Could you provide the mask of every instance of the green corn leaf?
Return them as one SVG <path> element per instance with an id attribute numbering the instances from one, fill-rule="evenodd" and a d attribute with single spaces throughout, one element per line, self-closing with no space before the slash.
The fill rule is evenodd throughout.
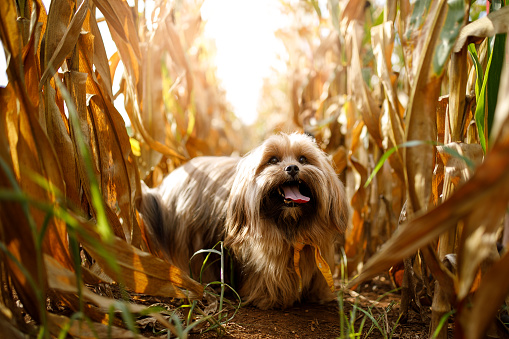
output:
<path id="1" fill-rule="evenodd" d="M 488 114 L 487 119 L 487 131 L 486 139 L 489 140 L 491 133 L 498 96 L 499 91 L 500 77 L 505 59 L 505 44 L 507 33 L 502 34 L 497 34 L 493 37 L 489 38 L 488 51 L 491 51 L 491 64 L 489 74 L 487 73 L 489 78 L 489 82 L 487 82 L 487 108 L 486 113 Z M 504 6 L 504 1 L 498 0 L 491 2 L 490 12 L 498 10 Z"/>

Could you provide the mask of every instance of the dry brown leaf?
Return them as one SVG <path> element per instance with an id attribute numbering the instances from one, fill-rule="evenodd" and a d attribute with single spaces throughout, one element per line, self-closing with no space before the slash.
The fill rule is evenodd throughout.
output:
<path id="1" fill-rule="evenodd" d="M 29 28 L 29 37 L 27 43 L 23 47 L 23 60 L 25 84 L 28 94 L 32 103 L 36 108 L 39 104 L 39 98 L 41 94 L 38 88 L 39 86 L 39 78 L 41 73 L 39 55 L 41 43 L 41 33 L 45 31 L 47 16 L 40 1 L 35 1 L 31 3 L 32 13 Z"/>
<path id="2" fill-rule="evenodd" d="M 18 28 L 16 20 L 17 17 L 16 8 L 14 1 L 3 1 L 0 5 L 0 14 L 2 19 L 0 22 L 0 37 L 6 54 L 7 66 L 7 73 L 10 80 L 13 76 L 13 73 L 17 72 L 23 68 L 21 68 L 22 58 L 21 60 L 22 52 L 23 40 Z M 17 78 L 21 78 L 18 74 Z"/>
<path id="3" fill-rule="evenodd" d="M 54 148 L 56 153 L 60 155 L 61 159 L 65 159 L 65 166 L 62 167 L 62 173 L 65 184 L 65 190 L 66 198 L 75 206 L 80 206 L 81 200 L 79 195 L 80 189 L 80 184 L 78 174 L 78 170 L 76 166 L 74 146 L 66 124 L 67 120 L 62 109 L 57 105 L 56 100 L 57 94 L 53 86 L 54 80 L 47 83 L 42 94 L 44 105 L 43 104 L 46 124 L 46 130 L 49 138 Z M 84 86 L 85 84 L 83 80 L 73 76 L 72 81 L 73 87 Z"/>
<path id="4" fill-rule="evenodd" d="M 78 320 L 73 321 L 66 316 L 49 313 L 48 318 L 49 330 L 54 336 L 58 336 L 71 320 L 72 324 L 68 330 L 68 334 L 74 338 L 88 339 L 103 338 L 121 339 L 126 338 L 135 338 L 139 337 L 134 333 L 126 329 L 95 322 L 89 322 Z"/>
<path id="5" fill-rule="evenodd" d="M 40 91 L 44 105 L 40 106 L 39 110 L 44 110 L 44 119 L 48 136 L 56 152 L 61 155 L 63 159 L 69 159 L 68 164 L 62 168 L 63 178 L 66 184 L 65 188 L 66 198 L 76 206 L 80 205 L 78 174 L 75 162 L 74 148 L 70 137 L 63 107 L 58 106 L 52 76 L 58 69 L 65 59 L 74 49 L 78 39 L 82 24 L 88 10 L 88 1 L 83 2 L 73 18 L 73 9 L 68 1 L 55 1 L 51 4 L 48 19 L 48 29 L 45 34 L 44 64 L 40 66 L 44 69 L 44 73 L 40 80 L 38 87 L 44 86 L 44 91 Z M 77 81 L 74 86 L 79 86 Z"/>
<path id="6" fill-rule="evenodd" d="M 431 70 L 435 49 L 435 44 L 439 37 L 444 20 L 439 20 L 447 14 L 445 1 L 437 1 L 432 4 L 427 13 L 422 29 L 417 31 L 418 35 L 415 48 L 411 51 L 415 56 L 420 54 L 420 58 L 413 68 L 414 81 L 407 109 L 406 124 L 406 141 L 418 140 L 433 142 L 437 140 L 436 121 L 436 104 L 439 94 L 442 76 L 438 74 L 434 74 Z M 410 212 L 416 212 L 422 210 L 426 210 L 430 201 L 432 184 L 432 176 L 434 164 L 434 149 L 427 145 L 405 148 L 404 156 Z"/>
<path id="7" fill-rule="evenodd" d="M 18 101 L 15 95 L 13 85 L 9 84 L 4 88 L 0 88 L 0 107 L 4 108 L 0 113 L 0 130 L 6 133 L 0 133 L 0 144 L 3 148 L 0 148 L 0 154 L 5 161 L 11 166 L 16 179 L 19 179 L 20 175 L 19 170 L 19 162 L 16 147 L 19 133 L 18 114 L 18 108 L 17 110 Z"/>
<path id="8" fill-rule="evenodd" d="M 437 146 L 437 153 L 444 165 L 446 173 L 452 181 L 455 187 L 467 181 L 473 172 L 474 168 L 470 168 L 463 158 L 451 155 L 451 150 L 471 161 L 474 166 L 480 165 L 483 159 L 484 154 L 481 145 L 477 144 L 467 144 L 454 142 L 443 146 Z M 451 194 L 446 194 L 444 193 L 445 197 L 447 197 Z"/>
<path id="9" fill-rule="evenodd" d="M 333 157 L 333 162 L 335 166 L 335 170 L 338 174 L 342 172 L 346 168 L 347 164 L 347 152 L 345 147 L 344 146 L 340 146 L 334 154 Z"/>
<path id="10" fill-rule="evenodd" d="M 120 268 L 120 277 L 117 277 L 117 273 L 100 254 L 95 247 L 88 239 L 93 239 L 99 244 L 100 238 L 91 228 L 90 224 L 83 224 L 83 227 L 87 229 L 87 237 L 80 237 L 83 245 L 91 255 L 100 265 L 107 275 L 124 284 L 137 293 L 150 294 L 149 295 L 182 298 L 201 298 L 203 294 L 203 286 L 190 278 L 184 272 L 165 261 L 140 250 L 128 244 L 116 236 L 111 244 L 102 243 L 104 248 L 108 253 L 114 256 Z M 185 289 L 189 290 L 189 294 L 184 293 L 179 289 Z"/>
<path id="11" fill-rule="evenodd" d="M 90 10 L 90 14 L 85 22 L 84 21 L 83 29 L 91 33 L 93 37 L 93 49 L 94 53 L 93 62 L 98 73 L 97 80 L 107 94 L 105 99 L 109 99 L 109 101 L 113 101 L 112 86 L 112 76 L 115 72 L 110 72 L 110 68 L 104 42 L 96 20 L 96 8 L 94 4 L 92 4 Z M 95 72 L 91 72 L 90 76 L 95 77 Z"/>
<path id="12" fill-rule="evenodd" d="M 509 293 L 509 279 L 500 278 L 509 276 L 509 252 L 506 252 L 499 261 L 495 262 L 482 278 L 479 287 L 475 293 L 472 301 L 473 307 L 464 307 L 458 316 L 460 325 L 456 327 L 458 337 L 462 337 L 468 339 L 472 339 L 483 338 L 487 332 L 489 327 L 492 323 L 503 301 Z"/>
<path id="13" fill-rule="evenodd" d="M 166 43 L 166 50 L 170 55 L 172 60 L 179 68 L 177 74 L 183 74 L 186 80 L 186 90 L 181 101 L 181 107 L 187 108 L 190 104 L 191 94 L 194 88 L 193 69 L 192 69 L 183 46 L 183 42 L 179 36 L 177 28 L 171 21 L 171 17 L 169 14 L 161 24 L 165 27 L 164 33 L 166 33 L 166 39 L 162 40 Z M 183 129 L 187 131 L 187 124 Z"/>
<path id="14" fill-rule="evenodd" d="M 463 129 L 466 115 L 469 113 L 465 111 L 466 97 L 466 89 L 468 77 L 468 73 L 464 71 L 467 67 L 467 49 L 463 48 L 460 52 L 452 54 L 451 59 L 449 73 L 449 103 L 447 129 L 449 130 L 447 142 L 463 141 Z"/>
<path id="15" fill-rule="evenodd" d="M 20 204 L 12 201 L 3 201 L 0 205 L 0 241 L 5 244 L 8 251 L 20 262 L 33 278 L 36 284 L 42 288 L 46 285 L 44 273 L 43 274 L 43 281 L 39 280 L 37 263 L 36 259 L 38 254 L 35 252 L 34 240 L 28 221 L 25 217 L 25 212 Z M 6 263 L 6 268 L 11 278 L 20 300 L 32 318 L 39 321 L 41 318 L 39 303 L 36 292 L 30 284 L 23 271 L 11 260 L 7 258 L 6 254 L 0 251 L 0 257 L 2 261 Z M 0 189 L 13 190 L 4 170 L 0 170 Z M 5 158 L 2 153 L 2 160 L 9 164 L 9 158 Z"/>
<path id="16" fill-rule="evenodd" d="M 393 51 L 395 33 L 392 22 L 385 22 L 384 24 L 371 28 L 371 37 L 373 52 L 377 61 L 377 72 L 384 88 L 386 104 L 384 107 L 388 116 L 388 127 L 390 143 L 386 148 L 390 148 L 403 144 L 405 139 L 403 123 L 401 119 L 400 105 L 397 95 L 397 91 L 393 82 L 393 75 L 391 69 L 391 58 Z M 403 183 L 404 182 L 403 157 L 403 149 L 399 148 L 394 156 L 388 159 Z"/>
<path id="17" fill-rule="evenodd" d="M 345 252 L 348 259 L 348 272 L 349 274 L 357 269 L 357 265 L 364 260 L 364 250 L 366 245 L 365 236 L 365 214 L 367 207 L 366 205 L 368 200 L 367 192 L 363 184 L 367 179 L 367 169 L 350 153 L 349 160 L 355 169 L 360 176 L 360 183 L 353 196 L 350 203 L 353 209 L 352 221 L 351 228 L 348 228 L 345 235 Z M 362 147 L 359 151 L 365 151 Z"/>
<path id="18" fill-rule="evenodd" d="M 64 192 L 65 188 L 60 165 L 53 148 L 35 117 L 33 115 L 33 111 L 30 115 L 22 110 L 20 112 L 20 134 L 17 146 L 17 151 L 19 156 L 20 168 L 20 185 L 25 192 L 30 192 L 30 196 L 35 199 L 44 202 L 50 202 L 57 203 L 55 192 L 49 191 L 41 187 L 32 180 L 33 174 L 38 174 L 44 178 L 60 192 Z M 44 252 L 52 254 L 68 267 L 72 266 L 69 250 L 67 243 L 67 232 L 65 222 L 52 218 L 49 222 L 49 226 L 47 230 L 43 245 Z M 31 213 L 38 228 L 41 228 L 46 217 L 46 213 L 31 207 Z"/>
<path id="19" fill-rule="evenodd" d="M 104 200 L 109 208 L 107 212 L 108 218 L 117 236 L 123 237 L 130 243 L 139 246 L 141 238 L 134 210 L 134 202 L 139 192 L 139 186 L 137 169 L 131 158 L 131 148 L 124 121 L 110 100 L 109 90 L 101 85 L 96 76 L 87 76 L 87 74 L 94 74 L 94 41 L 89 33 L 80 35 L 79 42 L 80 69 L 87 73 L 79 72 L 72 70 L 66 74 L 67 83 L 76 104 L 78 116 L 80 117 L 80 128 L 86 144 L 90 146 L 90 150 L 94 161 L 96 175 L 100 184 Z M 92 201 L 89 185 L 89 179 L 81 156 L 78 160 L 79 175 L 87 196 L 88 201 Z M 80 150 L 76 149 L 78 155 Z"/>
<path id="20" fill-rule="evenodd" d="M 14 339 L 26 339 L 26 334 L 25 334 L 21 331 L 12 323 L 13 321 L 6 316 L 7 311 L 3 309 L 1 313 L 0 311 L 0 332 L 5 338 Z"/>
<path id="21" fill-rule="evenodd" d="M 412 254 L 418 249 L 424 247 L 444 232 L 456 225 L 458 221 L 467 218 L 474 229 L 479 226 L 475 221 L 487 220 L 487 216 L 497 225 L 495 221 L 504 212 L 509 200 L 509 172 L 505 170 L 509 165 L 509 138 L 505 138 L 503 145 L 500 141 L 494 146 L 492 151 L 486 156 L 485 160 L 477 169 L 471 179 L 462 186 L 444 203 L 404 225 L 399 228 L 392 237 L 375 256 L 368 261 L 360 275 L 351 281 L 350 287 L 381 272 Z"/>
<path id="22" fill-rule="evenodd" d="M 341 16 L 340 25 L 343 33 L 345 33 L 352 21 L 357 21 L 364 22 L 364 15 L 366 8 L 366 0 L 354 0 L 352 1 L 347 1 L 344 9 Z"/>
<path id="23" fill-rule="evenodd" d="M 104 16 L 111 32 L 111 36 L 117 47 L 120 56 L 130 78 L 133 82 L 134 86 L 138 85 L 140 73 L 139 68 L 140 68 L 141 54 L 139 44 L 139 40 L 131 9 L 126 1 L 118 0 L 109 1 L 101 0 L 94 0 L 94 3 Z"/>
<path id="24" fill-rule="evenodd" d="M 57 0 L 51 2 L 48 20 L 48 29 L 46 33 L 47 41 L 45 56 L 45 60 L 44 71 L 41 77 L 39 89 L 46 83 L 46 80 L 53 76 L 67 56 L 70 55 L 75 46 L 81 31 L 82 26 L 88 11 L 88 0 L 82 0 L 71 19 L 70 22 L 68 20 L 70 13 L 63 9 L 70 9 L 68 0 L 61 1 Z M 70 26 L 67 27 L 68 21 Z M 63 14 L 62 16 L 57 14 Z"/>
<path id="25" fill-rule="evenodd" d="M 33 236 L 28 221 L 25 216 L 25 212 L 20 204 L 13 201 L 1 201 L 0 206 L 0 239 L 16 259 L 21 263 L 34 279 L 39 286 L 45 286 L 45 281 L 39 281 L 38 277 L 37 256 L 35 249 Z M 11 83 L 5 88 L 0 88 L 0 104 L 4 109 L 0 110 L 0 129 L 6 133 L 0 133 L 0 158 L 14 174 L 14 168 L 9 152 L 10 144 L 15 147 L 18 132 L 17 125 L 18 103 Z M 7 258 L 6 254 L 0 251 L 0 256 L 5 265 L 20 299 L 27 311 L 35 320 L 39 320 L 41 316 L 37 295 L 24 274 L 14 262 Z M 10 190 L 14 188 L 10 182 L 6 172 L 3 168 L 0 172 L 0 189 Z M 0 9 L 4 7 L 5 3 L 0 4 Z"/>
<path id="26" fill-rule="evenodd" d="M 480 19 L 474 21 L 463 27 L 453 49 L 455 53 L 458 53 L 465 45 L 469 43 L 470 38 L 481 38 L 494 36 L 495 34 L 509 32 L 509 7 L 505 6 L 496 11 L 491 12 L 486 16 Z"/>
<path id="27" fill-rule="evenodd" d="M 139 176 L 134 172 L 138 170 L 130 157 L 131 149 L 123 119 L 110 101 L 103 100 L 98 96 L 93 96 L 89 102 L 89 113 L 94 123 L 89 125 L 94 136 L 94 143 L 97 147 L 95 151 L 96 161 L 99 165 L 100 181 L 104 200 L 109 208 L 114 214 L 109 217 L 110 222 L 114 222 L 118 227 L 118 220 L 123 233 L 115 233 L 125 239 L 129 243 L 139 246 L 140 237 L 134 207 L 134 202 L 139 191 L 139 184 L 136 180 Z"/>
<path id="28" fill-rule="evenodd" d="M 77 301 L 78 286 L 75 273 L 68 270 L 63 267 L 55 260 L 50 256 L 45 255 L 44 260 L 48 274 L 48 287 L 53 290 L 73 297 L 74 301 Z M 106 316 L 110 309 L 119 303 L 117 300 L 99 295 L 94 293 L 86 287 L 80 282 L 80 288 L 83 299 L 94 304 L 105 313 L 104 316 Z M 148 309 L 147 307 L 142 305 L 131 303 L 124 303 L 125 308 L 132 313 L 139 313 Z M 160 313 L 153 313 L 152 316 L 164 326 L 174 331 L 173 327 Z M 103 327 L 96 323 L 95 326 Z"/>
<path id="29" fill-rule="evenodd" d="M 144 126 L 142 120 L 140 109 L 138 105 L 137 93 L 132 84 L 128 81 L 125 82 L 129 83 L 126 86 L 126 91 L 124 94 L 126 102 L 125 105 L 126 110 L 129 116 L 130 120 L 137 132 L 139 132 L 145 143 L 151 148 L 165 155 L 179 159 L 183 160 L 186 158 L 177 151 L 175 149 L 168 146 L 155 140 L 148 132 Z"/>
<path id="30" fill-rule="evenodd" d="M 30 196 L 39 201 L 56 203 L 56 190 L 64 192 L 65 188 L 62 176 L 61 167 L 53 148 L 40 124 L 37 110 L 33 106 L 23 85 L 23 75 L 19 72 L 22 68 L 19 64 L 19 47 L 12 44 L 19 41 L 20 36 L 15 22 L 10 21 L 12 13 L 8 12 L 13 4 L 9 2 L 3 2 L 0 8 L 2 18 L 8 18 L 0 26 L 0 36 L 7 52 L 13 56 L 10 60 L 7 71 L 14 88 L 14 93 L 19 101 L 19 107 L 11 107 L 18 112 L 19 133 L 16 146 L 17 164 L 13 164 L 13 168 L 19 168 L 19 179 L 20 185 L 25 192 L 30 192 Z M 69 251 L 66 241 L 66 225 L 61 221 L 51 218 L 43 244 L 44 252 L 51 253 L 65 264 L 70 265 Z M 34 218 L 35 224 L 40 230 L 47 215 L 31 207 L 31 212 Z M 45 180 L 50 186 L 49 190 L 45 190 L 33 181 L 34 175 L 38 175 Z M 14 124 L 7 127 L 18 129 Z M 12 131 L 7 134 L 18 133 Z"/>
<path id="31" fill-rule="evenodd" d="M 362 76 L 362 69 L 360 53 L 361 53 L 357 40 L 355 37 L 361 29 L 354 22 L 350 27 L 349 33 L 352 37 L 351 41 L 352 45 L 352 53 L 350 74 L 352 74 L 353 80 L 352 78 L 351 94 L 354 99 L 365 124 L 378 147 L 382 148 L 382 139 L 380 129 L 380 123 L 381 113 L 379 108 L 367 86 Z"/>
<path id="32" fill-rule="evenodd" d="M 144 62 L 141 66 L 142 78 L 142 92 L 140 105 L 142 110 L 142 121 L 143 125 L 152 138 L 158 142 L 164 145 L 166 137 L 165 128 L 166 123 L 163 96 L 162 62 L 164 61 L 165 51 L 161 42 L 165 40 L 165 25 L 159 25 L 150 38 L 149 42 L 142 47 L 142 54 Z M 141 167 L 142 172 L 148 172 L 161 161 L 162 154 L 151 148 L 143 147 L 141 154 L 141 158 L 138 163 Z"/>

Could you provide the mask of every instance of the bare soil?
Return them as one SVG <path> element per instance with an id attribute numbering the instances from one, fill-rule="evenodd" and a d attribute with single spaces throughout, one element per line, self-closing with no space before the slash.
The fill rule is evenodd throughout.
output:
<path id="1" fill-rule="evenodd" d="M 231 321 L 225 327 L 226 333 L 221 336 L 225 338 L 336 338 L 341 336 L 341 320 L 339 302 L 335 301 L 324 305 L 314 304 L 300 304 L 286 310 L 262 310 L 248 306 L 242 307 Z M 347 314 L 346 321 L 352 319 L 351 312 L 355 306 L 366 311 L 371 310 L 371 314 L 382 328 L 382 332 L 376 328 L 371 328 L 372 322 L 367 316 L 360 338 L 428 338 L 428 316 L 423 320 L 418 312 L 410 310 L 407 322 L 403 324 L 398 323 L 400 308 L 400 294 L 396 292 L 389 292 L 394 288 L 387 277 L 382 276 L 360 286 L 356 291 L 347 292 L 343 297 L 344 312 Z M 215 332 L 193 333 L 191 338 L 214 338 L 219 336 Z M 360 328 L 364 313 L 357 309 L 354 325 L 356 332 Z M 452 324 L 451 322 L 448 336 L 452 339 Z M 425 313 L 430 311 L 425 309 Z"/>

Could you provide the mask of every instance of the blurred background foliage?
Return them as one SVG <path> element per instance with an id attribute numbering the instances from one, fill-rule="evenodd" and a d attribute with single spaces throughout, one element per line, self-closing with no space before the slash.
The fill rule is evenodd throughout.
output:
<path id="1" fill-rule="evenodd" d="M 150 314 L 164 328 L 180 333 L 164 312 L 133 302 L 133 294 L 200 300 L 203 287 L 161 259 L 145 235 L 136 207 L 140 194 L 140 179 L 154 187 L 173 169 L 194 156 L 243 154 L 269 135 L 279 131 L 309 132 L 330 156 L 341 179 L 345 182 L 353 216 L 338 252 L 346 253 L 350 287 L 390 269 L 395 284 L 402 287 L 401 313 L 404 318 L 411 303 L 423 312 L 423 295 L 432 301 L 431 332 L 451 309 L 455 309 L 455 332 L 458 337 L 479 338 L 488 331 L 509 291 L 507 255 L 505 249 L 509 238 L 505 218 L 509 196 L 509 133 L 508 126 L 509 60 L 506 45 L 509 16 L 504 0 L 488 2 L 452 0 L 395 1 L 337 0 L 279 1 L 281 13 L 290 23 L 276 32 L 286 48 L 285 68 L 275 70 L 264 80 L 257 122 L 247 127 L 234 115 L 213 63 L 215 44 L 204 36 L 200 0 L 155 1 L 152 8 L 138 1 L 53 0 L 47 9 L 41 1 L 1 1 L 0 6 L 0 39 L 6 54 L 8 83 L 1 88 L 0 151 L 1 306 L 0 331 L 20 338 L 22 331 L 42 337 L 64 333 L 80 336 L 110 334 L 123 337 L 138 331 L 131 314 Z M 88 319 L 88 326 L 79 327 L 76 319 Z M 109 37 L 99 27 L 106 24 Z"/>

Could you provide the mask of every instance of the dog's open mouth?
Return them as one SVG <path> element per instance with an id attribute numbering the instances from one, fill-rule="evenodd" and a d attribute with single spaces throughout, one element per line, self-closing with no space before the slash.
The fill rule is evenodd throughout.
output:
<path id="1" fill-rule="evenodd" d="M 310 201 L 310 197 L 306 196 L 307 192 L 309 192 L 309 189 L 306 184 L 300 180 L 298 181 L 293 181 L 287 182 L 279 187 L 278 191 L 281 196 L 284 200 L 284 204 L 289 207 L 295 207 L 299 204 L 304 204 Z"/>

